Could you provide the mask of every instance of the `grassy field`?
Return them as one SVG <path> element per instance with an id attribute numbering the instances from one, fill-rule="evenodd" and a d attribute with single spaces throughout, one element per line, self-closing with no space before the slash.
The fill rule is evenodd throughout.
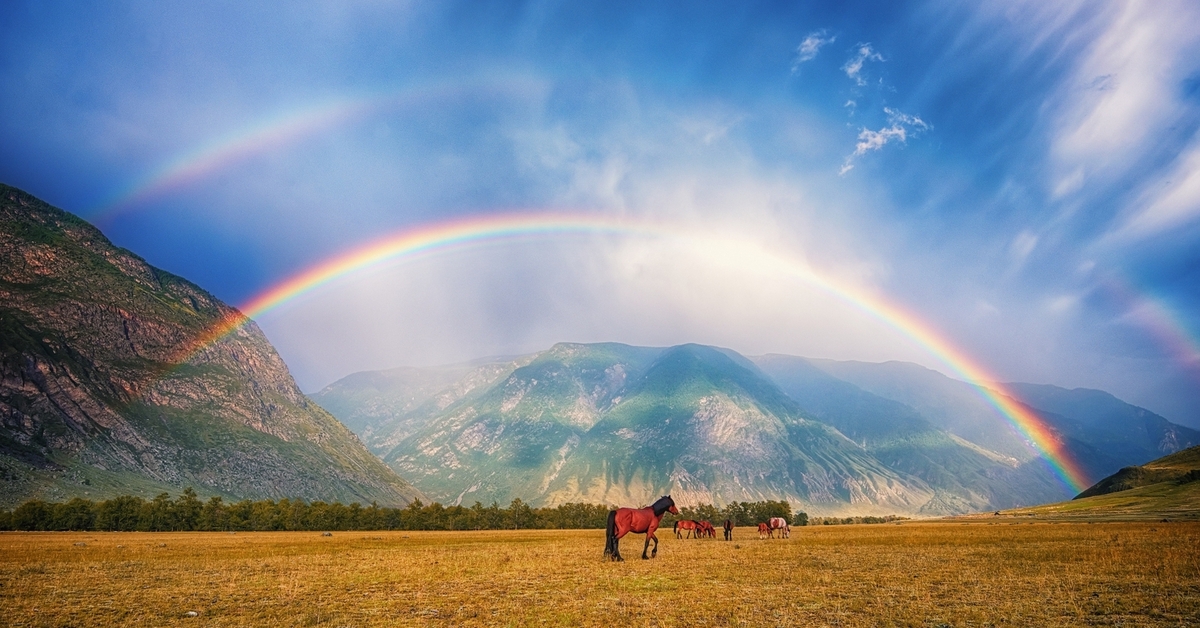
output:
<path id="1" fill-rule="evenodd" d="M 808 625 L 821 626 L 1171 626 L 1200 625 L 1200 523 L 1025 523 L 1006 519 L 998 522 L 932 522 L 795 528 L 791 539 L 759 541 L 753 529 L 737 529 L 733 544 L 717 540 L 677 540 L 666 530 L 656 560 L 640 561 L 641 537 L 627 537 L 622 544 L 626 563 L 602 562 L 602 531 L 403 532 L 274 533 L 0 533 L 0 623 L 10 626 L 123 625 L 291 625 L 712 626 Z"/>

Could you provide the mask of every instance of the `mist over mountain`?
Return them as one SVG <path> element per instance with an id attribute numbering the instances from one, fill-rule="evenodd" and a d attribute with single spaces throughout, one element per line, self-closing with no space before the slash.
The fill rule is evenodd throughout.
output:
<path id="1" fill-rule="evenodd" d="M 1062 440 L 1069 454 L 1095 480 L 1115 472 L 1124 466 L 1143 463 L 1169 453 L 1200 443 L 1200 431 L 1173 423 L 1150 411 L 1124 402 L 1103 391 L 1083 389 L 1068 390 L 1057 386 L 1006 382 L 1001 388 L 1031 410 Z M 1014 425 L 996 419 L 996 411 L 974 386 L 915 364 L 896 362 L 877 364 L 851 361 L 809 360 L 812 365 L 872 393 L 910 405 L 940 428 L 968 440 L 1023 460 L 1035 459 L 1039 454 Z"/>
<path id="2" fill-rule="evenodd" d="M 421 494 L 366 450 L 352 432 L 301 393 L 278 354 L 252 321 L 198 349 L 178 365 L 174 362 L 208 330 L 237 312 L 196 285 L 149 265 L 133 253 L 113 246 L 95 227 L 14 188 L 0 185 L 0 487 L 0 505 L 11 505 L 29 498 L 60 500 L 75 496 L 103 498 L 121 494 L 149 495 L 193 486 L 199 493 L 235 499 L 294 498 L 405 504 Z"/>
<path id="3" fill-rule="evenodd" d="M 1064 488 L 1028 445 L 1016 456 L 991 450 L 932 422 L 916 409 L 902 402 L 872 393 L 831 375 L 817 366 L 815 361 L 793 356 L 769 355 L 755 358 L 755 362 L 797 403 L 811 411 L 816 418 L 836 428 L 894 469 L 920 478 L 943 491 L 947 496 L 970 496 L 961 506 L 968 511 L 1040 502 L 1060 497 Z M 993 429 L 1004 428 L 995 424 L 999 419 L 992 410 Z"/>
<path id="4" fill-rule="evenodd" d="M 518 498 L 537 505 L 579 501 L 633 503 L 667 491 L 683 503 L 785 499 L 814 514 L 891 512 L 924 515 L 967 512 L 1059 501 L 1073 496 L 1024 436 L 987 404 L 975 387 L 913 364 L 837 362 L 779 355 L 747 358 L 729 350 L 698 345 L 652 348 L 614 344 L 563 344 L 530 356 L 435 369 L 400 369 L 351 375 L 312 396 L 352 424 L 370 448 L 432 498 L 454 503 Z M 1050 409 L 1034 408 L 1094 477 L 1156 457 L 1143 448 L 1114 445 L 1109 433 L 1121 421 L 1096 415 L 1094 409 L 1068 395 Z M 1113 405 L 1159 428 L 1156 447 L 1187 446 L 1193 432 L 1126 404 Z M 463 376 L 439 391 L 433 381 Z"/>

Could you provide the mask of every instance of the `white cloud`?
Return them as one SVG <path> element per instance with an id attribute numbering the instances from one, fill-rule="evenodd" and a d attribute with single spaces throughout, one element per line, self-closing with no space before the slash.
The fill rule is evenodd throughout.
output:
<path id="1" fill-rule="evenodd" d="M 1078 306 L 1080 299 L 1079 295 L 1069 294 L 1064 294 L 1051 299 L 1046 305 L 1046 309 L 1050 312 L 1056 314 L 1062 314 L 1073 310 Z"/>
<path id="2" fill-rule="evenodd" d="M 1081 189 L 1085 180 L 1085 173 L 1083 168 L 1079 167 L 1069 174 L 1061 178 L 1055 187 L 1052 196 L 1055 200 L 1074 193 Z"/>
<path id="3" fill-rule="evenodd" d="M 1024 262 L 1036 247 L 1039 239 L 1038 236 L 1027 230 L 1024 230 L 1016 236 L 1010 244 L 1009 250 L 1015 261 L 1019 264 Z"/>
<path id="4" fill-rule="evenodd" d="M 1200 213 L 1200 142 L 1193 138 L 1191 145 L 1180 148 L 1179 127 L 1186 127 L 1200 112 L 1181 85 L 1200 70 L 1200 5 L 1194 2 L 1165 0 L 1147 3 L 1136 2 L 1076 7 L 1083 10 L 1096 9 L 1088 19 L 1092 24 L 1070 77 L 1046 105 L 1054 121 L 1050 157 L 1051 199 L 1090 194 L 1113 198 L 1111 183 L 1135 191 L 1107 239 L 1141 237 L 1175 225 Z"/>
<path id="5" fill-rule="evenodd" d="M 857 52 L 843 65 L 842 69 L 846 72 L 847 76 L 855 81 L 858 86 L 866 86 L 866 81 L 861 77 L 861 72 L 866 61 L 876 61 L 883 62 L 885 59 L 873 49 L 870 43 L 859 44 Z"/>
<path id="6" fill-rule="evenodd" d="M 847 157 L 838 174 L 844 174 L 854 167 L 853 160 L 869 152 L 879 150 L 892 141 L 898 141 L 904 144 L 910 135 L 915 136 L 921 132 L 933 128 L 919 117 L 906 114 L 890 108 L 883 109 L 888 117 L 889 126 L 876 131 L 864 128 L 860 131 L 854 152 Z"/>
<path id="7" fill-rule="evenodd" d="M 815 58 L 822 47 L 836 41 L 836 35 L 830 36 L 824 28 L 809 34 L 801 43 L 797 48 L 797 55 L 792 66 L 792 72 L 794 73 L 798 71 L 800 64 L 811 60 Z"/>
<path id="8" fill-rule="evenodd" d="M 1147 187 L 1131 215 L 1112 237 L 1117 240 L 1139 238 L 1158 233 L 1196 219 L 1200 216 L 1200 137 L 1197 137 L 1183 155 L 1178 158 L 1174 166 L 1164 177 Z"/>

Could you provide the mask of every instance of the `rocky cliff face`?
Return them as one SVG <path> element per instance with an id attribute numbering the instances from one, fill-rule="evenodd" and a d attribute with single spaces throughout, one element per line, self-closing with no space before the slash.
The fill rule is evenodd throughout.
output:
<path id="1" fill-rule="evenodd" d="M 173 490 L 187 486 L 232 498 L 297 498 L 405 504 L 420 494 L 364 449 L 353 434 L 299 391 L 282 360 L 251 320 L 211 342 L 202 342 L 223 322 L 240 319 L 240 314 L 188 281 L 155 268 L 128 251 L 115 247 L 93 226 L 13 188 L 0 185 L 0 481 L 4 487 L 0 500 L 8 505 L 33 496 L 50 499 Z"/>
<path id="2" fill-rule="evenodd" d="M 817 514 L 921 512 L 928 505 L 940 513 L 947 509 L 923 480 L 892 470 L 830 426 L 812 420 L 753 365 L 737 354 L 695 344 L 663 349 L 611 344 L 559 344 L 548 350 L 485 369 L 490 377 L 480 377 L 480 371 L 437 394 L 429 394 L 420 411 L 407 410 L 400 428 L 406 435 L 397 442 L 384 430 L 372 431 L 371 442 L 385 450 L 384 459 L 432 498 L 448 503 L 505 502 L 516 497 L 536 505 L 581 502 L 625 504 L 644 502 L 649 496 L 671 493 L 680 504 L 784 499 Z M 378 378 L 354 377 L 324 391 L 316 398 L 356 399 L 366 407 L 379 407 Z M 389 377 L 413 377 L 413 373 L 393 371 Z M 412 392 L 412 384 L 400 384 L 394 390 Z"/>
<path id="3" fill-rule="evenodd" d="M 932 515 L 1001 509 L 1068 499 L 1073 494 L 1033 448 L 970 385 L 914 364 L 835 362 L 780 355 L 747 358 L 731 351 L 694 344 L 661 349 L 614 344 L 559 344 L 545 351 L 515 359 L 436 369 L 402 369 L 349 376 L 314 396 L 340 417 L 347 417 L 375 451 L 428 495 L 445 503 L 520 499 L 538 505 L 578 501 L 629 504 L 670 492 L 680 504 L 783 499 L 815 515 L 890 514 Z M 1193 441 L 1193 432 L 1098 391 L 1074 391 L 1026 385 L 1009 385 L 1062 439 L 1084 470 L 1114 469 L 1149 459 L 1155 450 Z M 467 374 L 438 392 L 437 386 L 455 373 Z"/>

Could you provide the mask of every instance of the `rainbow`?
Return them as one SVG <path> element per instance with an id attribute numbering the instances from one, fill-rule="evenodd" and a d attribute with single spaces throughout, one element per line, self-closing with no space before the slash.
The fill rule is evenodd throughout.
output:
<path id="1" fill-rule="evenodd" d="M 361 100 L 340 100 L 279 114 L 219 138 L 176 157 L 130 185 L 89 213 L 89 219 L 94 223 L 100 224 L 127 210 L 176 188 L 196 182 L 236 162 L 286 145 L 299 139 L 340 125 L 369 113 L 375 107 L 373 102 Z"/>
<path id="2" fill-rule="evenodd" d="M 1200 343 L 1194 335 L 1190 333 L 1187 326 L 1162 298 L 1157 298 L 1147 291 L 1134 288 L 1132 281 L 1111 273 L 1101 279 L 1100 285 L 1121 302 L 1128 310 L 1128 318 L 1150 333 L 1161 346 L 1187 371 L 1200 379 Z"/>
<path id="3" fill-rule="evenodd" d="M 391 110 L 425 104 L 431 101 L 477 96 L 488 97 L 519 97 L 539 93 L 543 88 L 541 83 L 522 76 L 491 76 L 480 80 L 463 80 L 416 86 L 404 90 L 345 97 L 277 112 L 245 127 L 215 138 L 175 157 L 124 187 L 87 213 L 86 217 L 95 224 L 103 224 L 124 212 L 140 206 L 175 189 L 196 183 L 243 160 L 287 146 L 308 137 L 332 130 Z"/>
<path id="4" fill-rule="evenodd" d="M 618 236 L 685 240 L 703 245 L 705 251 L 736 264 L 765 264 L 843 301 L 910 339 L 962 380 L 971 383 L 986 401 L 1037 449 L 1055 474 L 1071 490 L 1078 493 L 1091 484 L 1087 475 L 1067 451 L 1061 439 L 1042 419 L 1007 393 L 983 367 L 915 315 L 877 295 L 813 271 L 807 264 L 787 255 L 768 250 L 761 243 L 726 234 L 716 235 L 642 220 L 578 213 L 514 213 L 487 215 L 430 224 L 403 230 L 323 261 L 267 289 L 243 305 L 241 312 L 231 315 L 207 331 L 175 357 L 174 364 L 184 363 L 199 351 L 253 319 L 300 296 L 353 273 L 390 261 L 403 261 L 494 241 L 571 236 Z"/>

